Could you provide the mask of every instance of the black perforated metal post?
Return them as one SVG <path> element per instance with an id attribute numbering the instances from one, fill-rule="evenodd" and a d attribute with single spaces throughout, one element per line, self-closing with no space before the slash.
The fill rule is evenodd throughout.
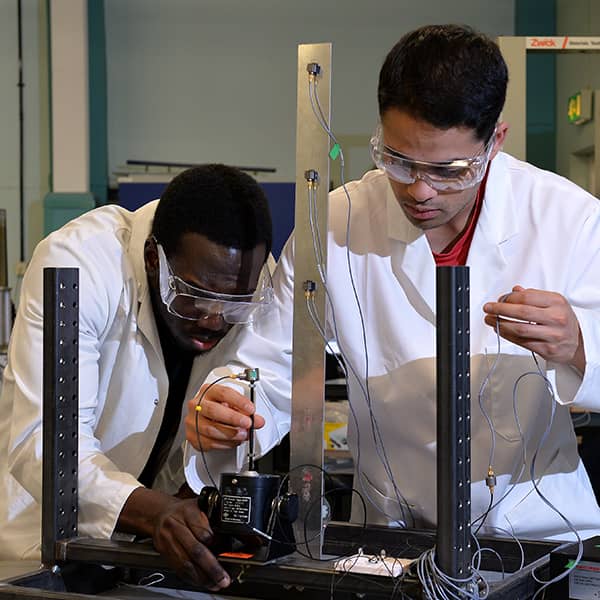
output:
<path id="1" fill-rule="evenodd" d="M 44 268 L 43 380 L 43 490 L 42 513 L 42 562 L 46 565 L 56 564 L 56 541 L 77 536 L 78 499 L 77 494 L 78 450 L 78 395 L 79 273 L 77 268 Z"/>
<path id="2" fill-rule="evenodd" d="M 437 563 L 441 570 L 451 577 L 464 578 L 469 577 L 471 558 L 470 529 L 471 508 L 470 493 L 470 354 L 469 331 L 469 267 L 437 267 L 436 309 L 437 317 L 437 520 L 438 524 L 436 549 Z"/>

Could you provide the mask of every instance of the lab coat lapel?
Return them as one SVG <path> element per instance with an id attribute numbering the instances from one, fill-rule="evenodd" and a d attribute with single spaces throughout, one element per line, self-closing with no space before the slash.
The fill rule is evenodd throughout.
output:
<path id="1" fill-rule="evenodd" d="M 495 158 L 490 167 L 482 208 L 468 255 L 467 264 L 470 268 L 470 305 L 472 311 L 480 311 L 485 302 L 497 300 L 497 296 L 493 296 L 496 286 L 508 264 L 510 256 L 510 241 L 518 232 L 518 221 L 513 193 L 504 157 L 501 153 Z"/>
<path id="2" fill-rule="evenodd" d="M 390 242 L 391 267 L 414 309 L 424 318 L 435 324 L 435 263 L 427 239 L 421 230 L 413 226 L 406 218 L 393 193 L 392 189 L 388 185 L 387 204 L 388 235 Z"/>
<path id="3" fill-rule="evenodd" d="M 139 332 L 143 335 L 154 351 L 161 362 L 164 363 L 162 348 L 154 315 L 150 296 L 148 288 L 146 287 L 139 306 L 137 324 Z"/>

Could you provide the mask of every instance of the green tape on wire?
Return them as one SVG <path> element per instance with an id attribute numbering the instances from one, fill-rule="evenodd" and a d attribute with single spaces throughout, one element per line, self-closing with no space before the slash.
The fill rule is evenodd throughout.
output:
<path id="1" fill-rule="evenodd" d="M 329 153 L 329 157 L 333 160 L 337 159 L 340 153 L 340 147 L 339 143 L 335 143 L 333 147 L 331 149 Z"/>

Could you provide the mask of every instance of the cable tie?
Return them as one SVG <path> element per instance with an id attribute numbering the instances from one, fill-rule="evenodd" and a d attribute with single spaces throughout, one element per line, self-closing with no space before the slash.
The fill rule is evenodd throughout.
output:
<path id="1" fill-rule="evenodd" d="M 339 143 L 336 142 L 329 152 L 329 156 L 331 160 L 335 160 L 338 158 L 341 149 Z"/>

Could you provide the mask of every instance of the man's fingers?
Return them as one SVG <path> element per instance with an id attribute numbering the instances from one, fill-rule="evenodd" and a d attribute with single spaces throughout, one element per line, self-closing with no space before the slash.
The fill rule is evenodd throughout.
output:
<path id="1" fill-rule="evenodd" d="M 515 343 L 519 343 L 525 340 L 533 341 L 534 340 L 542 342 L 547 341 L 552 333 L 552 329 L 538 323 L 523 322 L 519 321 L 506 320 L 501 317 L 487 315 L 484 319 L 485 323 L 495 329 L 498 325 L 500 329 L 500 334 L 506 339 Z"/>
<path id="2" fill-rule="evenodd" d="M 197 450 L 201 446 L 204 450 L 223 449 L 229 449 L 237 447 L 242 442 L 248 439 L 248 431 L 252 425 L 252 420 L 249 415 L 254 415 L 254 428 L 259 429 L 265 426 L 265 419 L 261 416 L 255 414 L 255 407 L 245 396 L 225 386 L 213 386 L 203 397 L 202 394 L 207 386 L 203 385 L 196 397 L 188 401 L 188 413 L 185 420 L 186 426 L 186 437 Z"/>
<path id="3" fill-rule="evenodd" d="M 214 555 L 209 551 L 207 547 L 202 544 L 195 544 L 190 551 L 190 558 L 194 565 L 199 569 L 201 573 L 205 574 L 209 588 L 213 590 L 221 589 L 228 586 L 230 582 L 229 576 L 223 567 L 219 563 Z"/>
<path id="4" fill-rule="evenodd" d="M 169 563 L 180 576 L 197 585 L 203 585 L 216 591 L 230 584 L 229 576 L 206 545 L 212 541 L 213 535 L 207 517 L 198 507 L 196 498 L 179 502 L 159 519 L 153 537 L 155 547 L 162 555 L 166 557 Z"/>
<path id="5" fill-rule="evenodd" d="M 263 427 L 264 426 L 266 421 L 265 420 L 261 415 L 256 414 L 254 417 L 254 425 L 255 429 L 259 429 Z"/>
<path id="6" fill-rule="evenodd" d="M 179 532 L 177 540 L 178 545 L 185 554 L 185 562 L 189 563 L 186 567 L 186 572 L 190 572 L 190 564 L 198 579 L 212 589 L 220 589 L 229 585 L 230 581 L 226 572 L 206 545 L 212 540 L 212 533 L 203 523 L 209 524 L 205 515 L 197 509 L 186 515 L 186 520 L 188 527 Z"/>
<path id="7" fill-rule="evenodd" d="M 208 549 L 200 544 L 196 544 L 197 550 L 192 550 L 192 556 L 178 563 L 175 567 L 177 574 L 182 578 L 198 586 L 203 586 L 208 588 L 209 590 L 214 591 L 227 587 L 231 581 L 226 571 L 221 567 L 216 559 Z"/>
<path id="8" fill-rule="evenodd" d="M 207 387 L 204 384 L 200 389 L 199 393 L 193 398 L 195 405 L 202 396 L 201 405 L 207 400 L 219 404 L 224 404 L 246 415 L 251 415 L 254 411 L 254 406 L 246 396 L 227 386 L 221 385 L 217 385 L 213 387 L 202 397 L 203 390 Z"/>
<path id="9" fill-rule="evenodd" d="M 512 291 L 499 297 L 497 303 L 506 304 L 527 305 L 540 308 L 547 308 L 562 302 L 564 299 L 559 293 L 531 288 L 526 289 L 520 286 L 514 286 Z"/>
<path id="10" fill-rule="evenodd" d="M 204 417 L 222 425 L 233 427 L 239 427 L 247 429 L 251 426 L 251 418 L 245 414 L 240 413 L 237 409 L 226 406 L 220 403 L 204 399 L 200 405 L 200 414 Z"/>

